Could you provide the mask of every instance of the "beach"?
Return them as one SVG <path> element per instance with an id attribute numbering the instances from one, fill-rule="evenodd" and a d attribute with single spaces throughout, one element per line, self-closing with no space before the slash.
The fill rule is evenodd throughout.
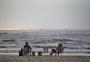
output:
<path id="1" fill-rule="evenodd" d="M 0 62 L 90 62 L 90 56 L 86 55 L 87 56 L 83 55 L 72 55 L 74 56 L 70 55 L 66 55 L 54 56 L 55 55 L 51 56 L 50 55 L 36 56 L 25 56 L 11 55 L 0 55 Z"/>
<path id="2" fill-rule="evenodd" d="M 20 31 L 10 31 L 12 32 L 8 31 L 10 32 L 7 31 L 3 32 L 2 30 L 0 37 L 0 62 L 90 62 L 90 31 L 68 31 L 52 30 L 48 30 L 46 31 L 22 31 L 24 32 Z M 21 48 L 23 48 L 23 47 L 25 44 L 25 42 L 29 42 L 29 44 L 32 48 L 32 52 L 33 50 L 36 54 L 36 56 L 18 56 L 18 53 Z M 58 56 L 53 56 L 55 55 L 51 56 L 49 55 L 51 51 L 51 49 L 57 47 L 58 43 L 62 43 L 64 48 L 64 51 L 62 55 Z M 41 51 L 43 52 L 43 56 L 37 56 L 37 52 L 38 52 Z M 45 53 L 44 48 L 48 48 L 48 52 L 46 52 Z"/>

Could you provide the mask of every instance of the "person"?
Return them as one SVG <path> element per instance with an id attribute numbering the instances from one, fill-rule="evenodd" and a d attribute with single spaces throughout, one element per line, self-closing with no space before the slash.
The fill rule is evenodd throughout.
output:
<path id="1" fill-rule="evenodd" d="M 21 47 L 21 50 L 19 52 L 19 56 L 23 56 L 23 49 Z"/>
<path id="2" fill-rule="evenodd" d="M 51 49 L 51 51 L 50 55 L 53 55 L 54 52 L 56 56 L 56 49 Z"/>
<path id="3" fill-rule="evenodd" d="M 27 55 L 29 52 L 31 56 L 31 46 L 27 44 L 29 43 L 27 41 L 24 46 L 24 55 Z"/>
<path id="4" fill-rule="evenodd" d="M 33 50 L 32 55 L 33 56 L 35 56 L 35 52 Z"/>
<path id="5" fill-rule="evenodd" d="M 39 51 L 38 54 L 38 56 L 42 56 L 42 51 Z"/>
<path id="6" fill-rule="evenodd" d="M 59 43 L 57 48 L 56 49 L 58 55 L 58 57 L 61 52 L 62 54 L 64 49 L 62 43 Z"/>

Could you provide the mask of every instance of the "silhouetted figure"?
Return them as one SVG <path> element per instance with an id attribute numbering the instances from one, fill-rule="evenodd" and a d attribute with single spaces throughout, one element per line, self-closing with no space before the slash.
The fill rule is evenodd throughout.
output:
<path id="1" fill-rule="evenodd" d="M 32 56 L 35 56 L 35 52 L 32 52 Z"/>
<path id="2" fill-rule="evenodd" d="M 24 55 L 27 55 L 29 52 L 31 56 L 31 46 L 27 44 L 29 43 L 27 41 L 24 46 Z"/>
<path id="3" fill-rule="evenodd" d="M 21 50 L 19 52 L 19 56 L 23 56 L 23 49 L 21 47 Z"/>
<path id="4" fill-rule="evenodd" d="M 58 56 L 59 56 L 60 53 L 63 53 L 64 48 L 63 47 L 62 43 L 59 43 L 57 48 L 56 48 Z"/>
<path id="5" fill-rule="evenodd" d="M 42 52 L 40 50 L 38 53 L 38 56 L 42 56 Z"/>
<path id="6" fill-rule="evenodd" d="M 50 55 L 53 55 L 54 52 L 56 56 L 56 49 L 52 49 Z"/>

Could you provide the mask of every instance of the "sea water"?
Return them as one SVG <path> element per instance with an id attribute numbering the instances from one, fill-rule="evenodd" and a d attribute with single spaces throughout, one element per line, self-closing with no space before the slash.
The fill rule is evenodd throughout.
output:
<path id="1" fill-rule="evenodd" d="M 6 31 L 2 30 L 0 32 L 0 51 L 2 50 L 9 49 L 7 50 L 11 50 L 15 49 L 18 50 L 24 46 L 25 42 L 29 42 L 29 46 L 30 44 L 33 50 L 34 51 L 38 52 L 39 51 L 43 51 L 42 47 L 49 47 L 49 46 L 53 47 L 57 47 L 58 43 L 62 43 L 64 48 L 64 53 L 90 53 L 90 30 L 4 30 Z M 51 49 L 50 47 L 49 51 L 49 53 Z"/>

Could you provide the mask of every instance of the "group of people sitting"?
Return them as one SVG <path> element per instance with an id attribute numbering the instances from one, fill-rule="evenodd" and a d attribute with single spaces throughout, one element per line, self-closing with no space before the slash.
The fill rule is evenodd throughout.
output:
<path id="1" fill-rule="evenodd" d="M 24 46 L 24 48 L 21 48 L 20 52 L 19 50 L 19 56 L 22 56 L 30 54 L 31 56 L 31 51 L 32 49 L 30 45 L 29 46 L 27 41 Z"/>
<path id="2" fill-rule="evenodd" d="M 27 41 L 24 46 L 24 48 L 21 48 L 20 52 L 19 50 L 19 56 L 30 55 L 35 56 L 35 52 L 32 52 L 32 49 L 30 45 L 29 46 Z M 63 53 L 64 49 L 62 43 L 59 43 L 57 47 L 55 49 L 51 49 L 51 51 L 50 55 L 56 54 L 55 55 L 55 56 L 58 55 L 58 57 L 60 53 Z M 37 55 L 42 56 L 42 52 L 41 51 L 37 53 L 39 54 Z"/>

